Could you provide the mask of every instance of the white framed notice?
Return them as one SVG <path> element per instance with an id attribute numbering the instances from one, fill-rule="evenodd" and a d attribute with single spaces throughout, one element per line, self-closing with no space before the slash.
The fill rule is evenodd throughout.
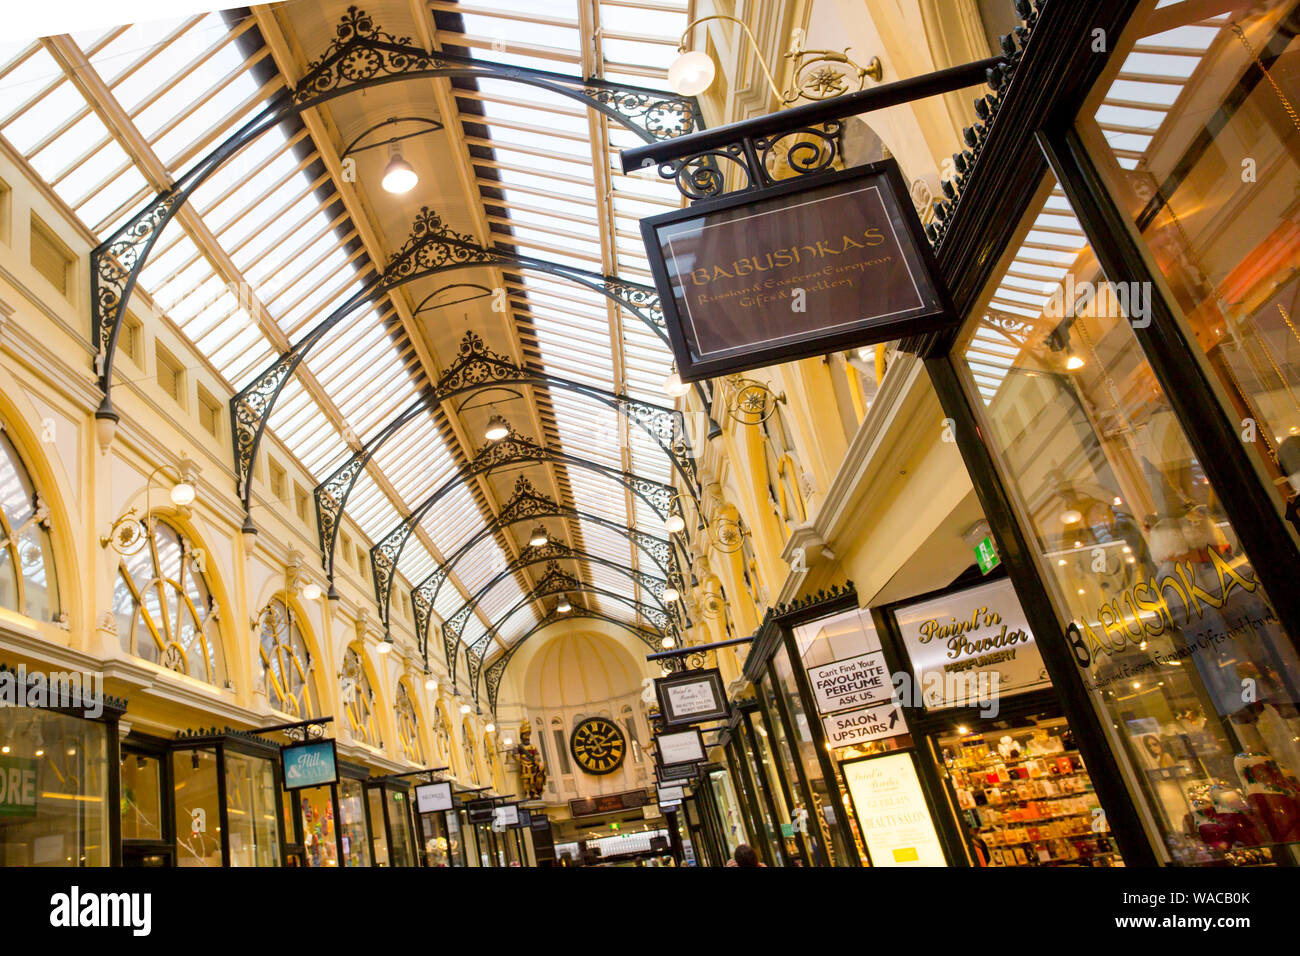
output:
<path id="1" fill-rule="evenodd" d="M 911 752 L 898 753 L 843 762 L 841 766 L 872 867 L 921 866 L 948 866 L 920 784 Z"/>
<path id="2" fill-rule="evenodd" d="M 494 824 L 499 827 L 509 827 L 518 825 L 518 807 L 514 804 L 507 804 L 494 808 Z"/>
<path id="3" fill-rule="evenodd" d="M 665 724 L 670 727 L 704 722 L 712 720 L 725 720 L 728 716 L 728 703 L 720 671 L 716 668 L 676 672 L 655 680 L 655 692 Z"/>
<path id="4" fill-rule="evenodd" d="M 983 703 L 1005 696 L 1052 686 L 1032 633 L 1009 580 L 1000 579 L 913 604 L 897 606 L 893 612 L 910 659 L 915 682 L 914 695 L 919 697 L 927 710 Z"/>
<path id="5" fill-rule="evenodd" d="M 655 737 L 656 749 L 659 762 L 665 766 L 676 764 L 694 762 L 702 762 L 706 759 L 701 732 L 697 728 L 685 731 L 660 734 Z"/>
<path id="6" fill-rule="evenodd" d="M 658 789 L 657 797 L 660 804 L 681 801 L 684 797 L 684 788 L 681 786 L 663 786 Z"/>
<path id="7" fill-rule="evenodd" d="M 826 741 L 833 748 L 842 748 L 907 734 L 908 728 L 900 705 L 892 702 L 842 712 L 822 718 Z"/>
<path id="8" fill-rule="evenodd" d="M 424 813 L 449 810 L 453 808 L 452 786 L 450 782 L 436 782 L 428 784 L 420 785 L 415 788 L 416 805 L 418 813 Z"/>

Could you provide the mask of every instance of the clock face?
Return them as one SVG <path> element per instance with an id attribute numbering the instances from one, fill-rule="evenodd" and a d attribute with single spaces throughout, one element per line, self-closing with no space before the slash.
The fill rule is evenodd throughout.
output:
<path id="1" fill-rule="evenodd" d="M 608 719 L 597 717 L 585 720 L 574 729 L 570 743 L 571 753 L 579 767 L 590 774 L 601 775 L 611 773 L 620 767 L 625 755 L 625 738 L 618 726 Z"/>

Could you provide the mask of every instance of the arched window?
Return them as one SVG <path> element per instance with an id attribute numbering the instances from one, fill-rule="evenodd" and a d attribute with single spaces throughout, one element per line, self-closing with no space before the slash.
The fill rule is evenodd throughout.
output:
<path id="1" fill-rule="evenodd" d="M 8 438 L 0 431 L 0 540 L 3 544 L 0 560 L 0 605 L 36 620 L 52 621 L 60 615 L 57 582 L 48 530 L 48 510 L 40 500 L 27 472 Z"/>
<path id="2" fill-rule="evenodd" d="M 359 655 L 355 649 L 349 648 L 345 653 L 340 681 L 341 695 L 351 731 L 355 739 L 378 747 L 382 746 L 374 722 L 374 694 L 365 672 Z"/>
<path id="3" fill-rule="evenodd" d="M 433 729 L 434 762 L 441 764 L 447 764 L 451 763 L 453 753 L 452 746 L 452 735 L 443 708 L 439 703 L 434 705 Z"/>
<path id="4" fill-rule="evenodd" d="M 473 728 L 468 720 L 462 726 L 463 748 L 463 754 L 467 772 L 473 786 L 480 786 L 480 776 L 477 759 Z"/>
<path id="5" fill-rule="evenodd" d="M 418 721 L 414 705 L 404 684 L 399 683 L 396 697 L 395 710 L 400 749 L 402 756 L 408 760 L 422 765 L 425 763 L 423 751 L 419 736 Z"/>
<path id="6" fill-rule="evenodd" d="M 300 629 L 296 613 L 281 600 L 275 598 L 260 615 L 261 630 L 259 651 L 269 698 L 276 708 L 287 713 L 305 717 L 321 716 L 315 683 L 314 663 Z"/>
<path id="7" fill-rule="evenodd" d="M 121 558 L 113 605 L 122 646 L 128 653 L 214 685 L 225 683 L 225 666 L 220 641 L 215 602 L 204 576 L 204 556 L 178 530 L 153 517 L 141 521 L 135 550 Z"/>

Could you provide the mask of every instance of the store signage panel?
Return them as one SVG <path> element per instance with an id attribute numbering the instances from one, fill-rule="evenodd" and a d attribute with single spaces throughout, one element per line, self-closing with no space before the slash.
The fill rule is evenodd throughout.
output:
<path id="1" fill-rule="evenodd" d="M 518 825 L 518 813 L 517 806 L 513 804 L 495 806 L 493 816 L 494 826 L 501 829 Z"/>
<path id="2" fill-rule="evenodd" d="M 490 800 L 470 801 L 466 806 L 469 824 L 482 824 L 494 822 L 495 803 Z"/>
<path id="3" fill-rule="evenodd" d="M 928 808 L 910 751 L 846 762 L 841 766 L 867 850 L 873 867 L 917 866 L 946 866 L 947 862 Z"/>
<path id="4" fill-rule="evenodd" d="M 657 795 L 658 801 L 661 806 L 668 802 L 680 802 L 684 797 L 684 787 L 679 785 L 677 786 L 659 786 Z"/>
<path id="5" fill-rule="evenodd" d="M 722 720 L 728 718 L 728 704 L 721 674 L 717 668 L 690 670 L 669 675 L 655 680 L 655 691 L 660 707 L 660 712 L 667 726 L 679 726 L 713 720 Z"/>
<path id="6" fill-rule="evenodd" d="M 908 730 L 900 705 L 891 701 L 883 704 L 847 711 L 822 718 L 827 743 L 833 748 L 842 748 L 907 734 Z"/>
<path id="7" fill-rule="evenodd" d="M 524 808 L 517 808 L 517 821 L 516 826 L 520 829 L 531 829 L 531 811 Z"/>
<path id="8" fill-rule="evenodd" d="M 1051 686 L 1034 638 L 1009 580 L 1004 579 L 961 590 L 938 598 L 896 608 L 895 617 L 911 662 L 918 695 L 928 710 L 988 702 L 999 697 Z"/>
<path id="9" fill-rule="evenodd" d="M 702 736 L 697 729 L 685 731 L 659 734 L 655 737 L 656 749 L 659 762 L 665 766 L 686 763 L 697 763 L 705 761 L 705 755 Z"/>
<path id="10" fill-rule="evenodd" d="M 642 220 L 641 228 L 679 372 L 684 381 L 778 364 L 795 358 L 863 346 L 935 330 L 953 322 L 947 296 L 896 160 L 888 160 L 839 172 L 791 179 L 756 194 L 739 193 Z"/>
<path id="11" fill-rule="evenodd" d="M 289 790 L 333 784 L 338 780 L 335 741 L 331 740 L 313 741 L 285 746 L 281 751 L 283 771 L 284 789 Z"/>
<path id="12" fill-rule="evenodd" d="M 616 794 L 570 800 L 570 812 L 573 817 L 597 815 L 616 812 L 627 809 L 638 809 L 649 802 L 649 796 L 646 790 L 636 790 Z"/>
<path id="13" fill-rule="evenodd" d="M 550 824 L 549 817 L 543 813 L 539 813 L 531 816 L 529 826 L 532 831 L 545 831 L 550 829 Z"/>
<path id="14" fill-rule="evenodd" d="M 452 786 L 450 782 L 436 782 L 417 786 L 415 792 L 417 812 L 424 813 L 450 810 L 453 806 Z"/>
<path id="15" fill-rule="evenodd" d="M 656 777 L 659 782 L 687 781 L 698 775 L 700 765 L 694 761 L 689 763 L 677 764 L 669 766 L 660 766 L 656 768 Z"/>
<path id="16" fill-rule="evenodd" d="M 813 666 L 807 669 L 819 713 L 825 714 L 844 709 L 892 699 L 893 688 L 888 667 L 882 651 L 874 651 L 869 653 L 824 665 Z"/>
<path id="17" fill-rule="evenodd" d="M 38 761 L 31 758 L 9 757 L 0 757 L 0 816 L 10 817 L 21 816 L 34 816 L 37 811 L 37 787 Z"/>

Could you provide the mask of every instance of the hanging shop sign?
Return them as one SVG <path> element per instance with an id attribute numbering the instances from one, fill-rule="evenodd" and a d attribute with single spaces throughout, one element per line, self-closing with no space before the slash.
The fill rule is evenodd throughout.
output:
<path id="1" fill-rule="evenodd" d="M 890 159 L 840 172 L 795 178 L 755 193 L 743 192 L 641 220 L 641 229 L 681 378 L 686 381 L 736 372 L 933 331 L 952 323 L 952 309 L 896 161 Z"/>
<path id="2" fill-rule="evenodd" d="M 495 803 L 491 800 L 475 800 L 466 804 L 467 815 L 469 824 L 491 824 L 494 819 Z"/>
<path id="3" fill-rule="evenodd" d="M 519 822 L 517 805 L 511 804 L 507 804 L 494 807 L 493 818 L 494 829 L 501 830 L 511 827 L 517 826 Z"/>
<path id="4" fill-rule="evenodd" d="M 892 702 L 843 712 L 822 718 L 827 743 L 833 748 L 843 748 L 908 734 L 908 729 L 900 704 Z"/>
<path id="5" fill-rule="evenodd" d="M 524 808 L 517 808 L 517 821 L 515 825 L 518 829 L 531 829 L 531 811 Z"/>
<path id="6" fill-rule="evenodd" d="M 728 704 L 721 674 L 717 668 L 677 672 L 655 680 L 655 691 L 659 704 L 661 716 L 668 727 L 681 726 L 713 720 L 725 720 L 728 716 Z"/>
<path id="7" fill-rule="evenodd" d="M 659 805 L 662 806 L 666 803 L 675 802 L 680 802 L 684 797 L 684 787 L 680 786 L 662 786 L 658 788 L 657 796 Z"/>
<path id="8" fill-rule="evenodd" d="M 894 614 L 911 662 L 915 681 L 914 695 L 930 710 L 989 703 L 1005 696 L 1050 686 L 1050 680 L 1028 624 L 1009 580 L 1003 579 L 894 609 Z"/>
<path id="9" fill-rule="evenodd" d="M 861 834 L 873 867 L 916 866 L 947 866 L 946 860 L 921 787 L 912 756 L 909 751 L 845 762 L 840 765 L 848 787 Z"/>
<path id="10" fill-rule="evenodd" d="M 659 763 L 666 767 L 678 764 L 702 762 L 706 759 L 702 735 L 697 728 L 679 732 L 658 734 L 654 739 L 656 746 L 656 752 Z"/>
<path id="11" fill-rule="evenodd" d="M 424 813 L 449 810 L 453 808 L 452 786 L 450 782 L 436 782 L 417 786 L 415 792 L 417 812 Z"/>
<path id="12" fill-rule="evenodd" d="M 37 785 L 38 763 L 36 759 L 16 757 L 0 757 L 0 817 L 19 817 L 34 816 L 37 811 Z"/>
<path id="13" fill-rule="evenodd" d="M 636 790 L 590 798 L 574 799 L 569 800 L 571 817 L 590 816 L 617 812 L 629 809 L 638 809 L 649 803 L 649 796 L 646 790 Z"/>
<path id="14" fill-rule="evenodd" d="M 546 831 L 550 829 L 550 824 L 549 817 L 544 813 L 538 813 L 531 816 L 529 823 L 529 827 L 533 832 L 542 831 Z"/>
<path id="15" fill-rule="evenodd" d="M 697 761 L 688 763 L 676 764 L 668 766 L 661 765 L 656 767 L 656 776 L 657 782 L 664 783 L 683 781 L 688 781 L 696 777 L 700 771 L 700 765 Z"/>
<path id="16" fill-rule="evenodd" d="M 281 749 L 284 789 L 289 790 L 333 784 L 338 781 L 336 743 L 331 739 L 287 745 Z"/>

